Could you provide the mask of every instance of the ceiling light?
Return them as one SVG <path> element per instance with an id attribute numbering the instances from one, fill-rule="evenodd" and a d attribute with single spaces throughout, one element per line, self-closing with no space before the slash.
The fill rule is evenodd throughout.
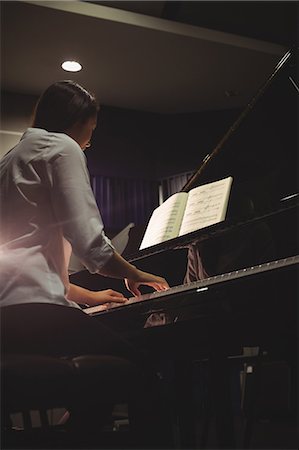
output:
<path id="1" fill-rule="evenodd" d="M 76 72 L 80 71 L 82 68 L 81 64 L 75 61 L 64 61 L 61 66 L 65 71 Z"/>

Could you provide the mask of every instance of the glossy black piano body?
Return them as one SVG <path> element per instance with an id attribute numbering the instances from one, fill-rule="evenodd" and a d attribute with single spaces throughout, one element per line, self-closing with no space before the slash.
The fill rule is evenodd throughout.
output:
<path id="1" fill-rule="evenodd" d="M 217 448 L 235 448 L 237 439 L 232 406 L 231 387 L 232 361 L 239 361 L 238 374 L 246 360 L 245 348 L 258 348 L 258 360 L 283 361 L 289 371 L 296 374 L 298 281 L 298 230 L 297 226 L 298 210 L 298 198 L 294 197 L 282 202 L 279 207 L 263 215 L 235 223 L 217 225 L 185 237 L 183 247 L 196 239 L 203 242 L 212 239 L 225 239 L 228 234 L 234 235 L 235 229 L 244 231 L 245 235 L 261 221 L 267 224 L 275 235 L 276 253 L 282 259 L 271 261 L 263 261 L 252 267 L 240 267 L 236 270 L 187 285 L 179 285 L 162 294 L 149 292 L 136 301 L 130 300 L 128 304 L 99 312 L 93 311 L 94 318 L 128 339 L 137 347 L 145 352 L 164 377 L 165 363 L 168 371 L 166 378 L 175 417 L 178 448 L 205 448 L 210 413 L 206 411 L 200 421 L 203 431 L 200 445 L 194 433 L 199 421 L 195 411 L 194 390 L 201 380 L 194 381 L 194 368 L 203 361 L 208 361 L 208 385 L 204 389 L 213 400 L 212 412 L 216 419 Z M 182 255 L 186 256 L 185 248 L 179 248 L 182 240 L 174 240 L 162 251 L 160 246 L 150 248 L 151 256 L 135 258 L 133 263 L 144 269 L 158 267 L 176 278 L 184 275 L 186 260 L 182 263 Z M 296 391 L 296 383 L 281 389 L 290 390 L 292 397 Z M 289 404 L 289 413 L 294 422 L 294 401 Z M 250 442 L 251 434 L 246 426 L 244 441 Z M 239 382 L 235 379 L 235 390 L 240 389 Z M 251 364 L 256 364 L 256 358 L 251 358 Z M 169 363 L 172 370 L 169 376 Z M 274 445 L 270 437 L 269 444 Z"/>
<path id="2" fill-rule="evenodd" d="M 295 351 L 296 333 L 296 318 L 299 256 L 292 256 L 287 258 L 249 267 L 188 284 L 180 285 L 162 293 L 145 294 L 139 298 L 131 298 L 126 305 L 112 305 L 109 309 L 100 306 L 84 310 L 106 325 L 124 336 L 149 354 L 153 360 L 167 358 L 198 358 L 207 357 L 212 349 L 222 349 L 228 355 L 241 355 L 244 347 L 259 347 L 263 350 L 277 355 Z"/>
<path id="3" fill-rule="evenodd" d="M 180 446 L 195 446 L 191 428 L 192 417 L 188 413 L 192 407 L 186 398 L 192 396 L 190 373 L 187 369 L 194 361 L 206 358 L 211 362 L 212 391 L 217 391 L 216 414 L 218 418 L 218 446 L 234 446 L 230 405 L 227 392 L 227 379 L 225 370 L 218 369 L 225 366 L 228 356 L 242 356 L 244 347 L 259 347 L 259 356 L 277 360 L 285 360 L 295 371 L 297 350 L 298 256 L 298 195 L 297 133 L 298 119 L 297 112 L 298 86 L 296 79 L 296 50 L 274 72 L 224 137 L 188 184 L 189 188 L 230 175 L 235 178 L 226 221 L 173 240 L 133 253 L 128 252 L 124 255 L 139 268 L 164 276 L 171 286 L 182 286 L 177 290 L 170 290 L 169 295 L 144 297 L 145 300 L 94 314 L 95 318 L 130 339 L 135 345 L 145 349 L 154 361 L 172 360 L 177 362 L 177 372 L 186 374 L 181 378 L 179 386 L 184 389 L 180 402 L 180 423 L 187 430 L 180 442 Z M 201 282 L 192 289 L 182 287 L 188 266 L 188 252 L 193 245 L 200 253 L 211 277 L 207 284 Z M 92 289 L 114 288 L 128 295 L 121 282 L 82 272 L 71 276 L 72 281 Z M 256 118 L 259 128 L 260 144 L 250 138 Z M 281 151 L 272 152 L 273 137 L 271 132 L 278 131 L 275 135 L 281 142 Z M 260 97 L 269 104 L 269 108 L 259 110 Z M 279 94 L 272 97 L 272 89 L 278 87 Z M 143 293 L 147 295 L 149 290 L 144 288 Z M 222 275 L 231 272 L 236 275 Z M 140 241 L 135 243 L 136 250 Z"/>

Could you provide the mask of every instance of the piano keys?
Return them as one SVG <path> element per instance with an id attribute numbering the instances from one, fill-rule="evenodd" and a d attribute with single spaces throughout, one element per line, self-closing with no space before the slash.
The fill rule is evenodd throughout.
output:
<path id="1" fill-rule="evenodd" d="M 299 255 L 294 256 L 261 264 L 254 266 L 215 276 L 202 280 L 196 281 L 182 285 L 175 286 L 165 291 L 160 292 L 156 291 L 136 297 L 130 297 L 125 304 L 113 303 L 95 306 L 84 309 L 85 313 L 92 316 L 114 311 L 116 309 L 128 309 L 142 307 L 143 311 L 148 310 L 147 315 L 157 311 L 166 310 L 172 306 L 167 304 L 177 298 L 185 298 L 186 295 L 194 295 L 204 293 L 213 288 L 219 284 L 232 282 L 232 281 L 246 277 L 253 277 L 261 274 L 265 272 L 275 271 L 275 274 L 279 276 L 279 271 L 289 266 L 298 265 L 299 259 Z"/>
<path id="2" fill-rule="evenodd" d="M 244 346 L 259 346 L 268 350 L 279 347 L 286 336 L 292 336 L 295 332 L 295 316 L 297 300 L 295 295 L 298 271 L 299 256 L 295 255 L 286 258 L 212 277 L 188 284 L 173 287 L 166 291 L 150 293 L 130 298 L 126 304 L 115 304 L 107 308 L 102 305 L 84 309 L 86 313 L 145 348 L 155 357 L 171 356 L 179 357 L 193 354 L 192 358 L 205 354 L 214 345 L 219 347 L 223 346 L 228 354 L 240 354 Z"/>

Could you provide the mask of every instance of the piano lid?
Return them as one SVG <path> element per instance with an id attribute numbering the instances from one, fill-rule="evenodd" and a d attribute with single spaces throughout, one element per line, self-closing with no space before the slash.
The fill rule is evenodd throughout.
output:
<path id="1" fill-rule="evenodd" d="M 280 59 L 267 79 L 207 157 L 202 162 L 194 174 L 181 190 L 188 191 L 194 187 L 229 176 L 233 176 L 233 185 L 228 209 L 226 222 L 148 248 L 133 254 L 125 253 L 128 260 L 134 260 L 169 249 L 187 245 L 191 242 L 205 235 L 209 235 L 235 223 L 244 222 L 258 216 L 262 217 L 269 212 L 286 208 L 288 203 L 281 204 L 281 199 L 298 193 L 297 174 L 297 148 L 298 100 L 299 86 L 296 70 L 297 66 L 298 48 L 292 48 Z M 292 208 L 297 205 L 298 199 L 294 198 L 288 204 Z"/>
<path id="2" fill-rule="evenodd" d="M 286 52 L 283 57 L 279 60 L 270 76 L 268 77 L 248 103 L 241 113 L 229 128 L 211 152 L 206 155 L 199 167 L 196 171 L 183 187 L 182 191 L 187 192 L 194 187 L 207 182 L 205 180 L 205 176 L 212 163 L 220 164 L 217 161 L 217 157 L 231 144 L 230 140 L 234 137 L 235 133 L 240 129 L 240 133 L 242 133 L 242 126 L 244 121 L 247 120 L 253 109 L 258 116 L 261 108 L 257 108 L 257 113 L 255 110 L 257 103 L 261 101 L 263 96 L 266 96 L 268 89 L 270 89 L 272 84 L 278 84 L 279 80 L 288 78 L 288 80 L 293 86 L 295 90 L 299 93 L 298 82 L 296 82 L 296 62 L 295 60 L 298 49 L 291 49 Z M 275 110 L 278 109 L 282 110 L 283 105 L 282 98 L 272 101 Z M 279 94 L 284 96 L 287 93 L 283 86 L 280 90 Z M 279 118 L 279 111 L 277 115 L 281 123 L 286 116 L 284 115 Z M 274 96 L 273 92 L 272 88 L 272 96 Z M 294 94 L 292 98 L 296 98 Z"/>

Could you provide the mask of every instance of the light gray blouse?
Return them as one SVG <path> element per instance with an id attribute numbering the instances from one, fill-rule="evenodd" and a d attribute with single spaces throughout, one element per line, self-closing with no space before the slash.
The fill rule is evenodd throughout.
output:
<path id="1" fill-rule="evenodd" d="M 68 278 L 67 270 L 70 256 L 72 250 L 92 274 L 99 272 L 114 253 L 114 248 L 103 230 L 103 223 L 90 185 L 85 156 L 78 144 L 70 137 L 62 133 L 53 133 L 37 128 L 29 128 L 22 137 L 20 142 L 0 160 L 1 195 L 0 200 L 0 306 L 23 303 L 42 302 L 76 306 L 73 302 L 67 300 Z"/>

